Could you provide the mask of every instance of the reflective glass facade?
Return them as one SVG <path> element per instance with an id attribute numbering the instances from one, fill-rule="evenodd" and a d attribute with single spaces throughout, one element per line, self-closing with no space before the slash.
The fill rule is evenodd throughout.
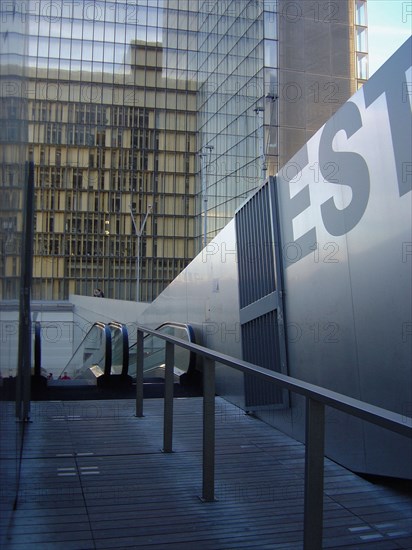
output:
<path id="1" fill-rule="evenodd" d="M 90 295 L 99 287 L 106 297 L 136 300 L 136 279 L 140 278 L 140 300 L 153 300 L 207 242 L 228 222 L 248 194 L 282 166 L 356 89 L 356 70 L 363 62 L 355 48 L 366 48 L 363 0 L 340 0 L 333 2 L 294 0 L 125 0 L 85 2 L 58 0 L 48 2 L 32 0 L 23 4 L 19 19 L 29 26 L 28 72 L 24 87 L 29 148 L 26 156 L 34 161 L 36 190 L 33 297 L 40 299 L 66 299 L 70 293 Z M 139 251 L 137 233 L 148 213 Z M 13 285 L 13 265 L 2 274 Z"/>
<path id="2" fill-rule="evenodd" d="M 360 87 L 367 79 L 369 75 L 368 58 L 368 46 L 367 23 L 367 0 L 356 0 L 355 9 L 355 44 L 356 66 L 356 73 L 358 81 L 358 87 Z"/>
<path id="3" fill-rule="evenodd" d="M 67 296 L 71 293 L 91 295 L 99 287 L 107 298 L 135 299 L 137 270 L 140 277 L 140 300 L 151 301 L 182 270 L 194 255 L 194 213 L 196 138 L 196 88 L 194 74 L 188 74 L 190 45 L 194 40 L 187 29 L 195 25 L 188 11 L 164 10 L 164 2 L 32 2 L 28 16 L 31 31 L 28 93 L 30 156 L 36 165 L 36 228 L 33 294 L 35 298 L 54 299 Z M 134 221 L 138 232 L 148 211 L 139 251 Z"/>
<path id="4" fill-rule="evenodd" d="M 354 92 L 357 85 L 356 65 L 363 62 L 356 59 L 354 42 L 357 38 L 365 45 L 366 27 L 362 27 L 361 37 L 355 25 L 355 16 L 360 17 L 366 1 L 340 0 L 336 2 L 272 0 L 241 2 L 237 0 L 226 0 L 222 2 L 204 2 L 199 18 L 199 148 L 201 153 L 199 192 L 197 204 L 197 246 L 213 237 L 232 217 L 236 208 L 242 203 L 249 192 L 259 186 L 267 175 L 274 175 Z M 365 50 L 361 58 L 368 58 Z"/>
<path id="5" fill-rule="evenodd" d="M 24 260 L 22 249 L 24 241 L 24 221 L 23 212 L 27 188 L 27 101 L 25 90 L 27 42 L 28 30 L 23 15 L 27 7 L 27 2 L 0 2 L 0 218 L 0 328 L 1 342 L 0 365 L 0 428 L 2 435 L 2 459 L 1 470 L 7 482 L 2 484 L 1 511 L 3 521 L 8 524 L 19 492 L 19 463 L 24 434 L 24 422 L 16 422 L 16 417 L 23 418 L 20 414 L 22 410 L 26 411 L 30 380 L 29 371 L 22 377 L 22 348 L 28 349 L 27 340 L 22 339 L 20 327 L 30 328 L 21 315 L 22 293 L 22 264 Z M 0 546 L 7 545 L 5 528 L 0 538 Z"/>
<path id="6" fill-rule="evenodd" d="M 0 299 L 14 300 L 19 298 L 21 266 L 21 249 L 23 225 L 22 212 L 24 195 L 28 137 L 27 124 L 28 119 L 26 89 L 27 35 L 27 25 L 22 24 L 23 15 L 26 6 L 25 2 L 16 3 L 10 2 L 0 4 L 1 27 L 0 72 L 0 153 L 1 157 L 0 186 L 1 197 L 0 204 Z"/>
<path id="7" fill-rule="evenodd" d="M 199 18 L 199 129 L 201 193 L 197 202 L 198 212 L 203 217 L 198 220 L 197 230 L 203 241 L 206 230 L 208 240 L 231 219 L 236 208 L 246 197 L 248 192 L 259 184 L 263 175 L 263 122 L 261 100 L 264 96 L 264 54 L 276 50 L 271 41 L 264 41 L 264 22 L 268 21 L 261 2 L 232 2 L 205 2 Z M 276 55 L 270 55 L 272 63 L 277 63 Z M 273 36 L 276 30 L 276 24 L 273 20 Z M 273 10 L 270 15 L 275 18 Z M 205 208 L 207 218 L 205 223 Z"/>

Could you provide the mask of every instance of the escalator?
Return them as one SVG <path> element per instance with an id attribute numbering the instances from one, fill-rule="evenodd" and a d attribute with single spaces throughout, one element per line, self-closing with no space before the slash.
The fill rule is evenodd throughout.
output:
<path id="1" fill-rule="evenodd" d="M 76 395 L 72 398 L 93 398 L 98 395 L 102 397 L 119 397 L 119 392 L 128 397 L 133 397 L 135 393 L 136 363 L 136 341 L 129 348 L 129 335 L 126 325 L 119 323 L 106 323 L 95 322 L 62 371 L 58 379 L 49 381 L 48 386 L 49 392 L 61 398 L 64 392 Z M 159 397 L 163 394 L 165 363 L 165 341 L 153 335 L 147 335 L 144 339 L 144 392 L 146 397 Z M 174 371 L 175 391 L 177 395 L 197 394 L 199 390 L 200 373 L 196 368 L 196 356 L 188 350 L 176 346 Z M 195 342 L 194 330 L 190 325 L 178 323 L 165 323 L 156 328 L 161 332 L 189 342 Z"/>
<path id="2" fill-rule="evenodd" d="M 146 335 L 144 339 L 144 379 L 152 382 L 160 379 L 164 379 L 165 361 L 165 341 L 153 335 Z M 190 381 L 190 379 L 196 376 L 196 358 L 195 354 L 181 347 L 175 347 L 175 358 L 174 373 L 175 381 L 184 384 Z M 179 338 L 185 341 L 195 343 L 195 335 L 192 327 L 188 324 L 174 323 L 169 322 L 161 325 L 155 329 L 162 333 Z M 129 373 L 135 380 L 136 374 L 136 343 L 129 348 Z"/>

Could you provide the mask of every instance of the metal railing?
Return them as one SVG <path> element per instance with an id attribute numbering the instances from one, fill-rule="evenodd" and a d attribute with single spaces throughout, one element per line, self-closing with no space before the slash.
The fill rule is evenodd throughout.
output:
<path id="1" fill-rule="evenodd" d="M 166 341 L 165 362 L 164 416 L 163 452 L 172 453 L 173 427 L 173 382 L 174 346 L 181 346 L 203 357 L 203 464 L 202 499 L 206 502 L 214 501 L 215 477 L 215 362 L 219 363 L 277 385 L 288 390 L 302 395 L 306 398 L 305 455 L 304 528 L 304 550 L 319 550 L 322 546 L 323 516 L 323 493 L 325 422 L 325 406 L 331 407 L 407 437 L 412 437 L 412 419 L 344 395 L 262 367 L 243 361 L 186 341 L 143 327 L 138 327 L 137 333 L 136 380 L 136 417 L 143 417 L 143 365 L 144 361 L 143 344 L 144 333 L 156 335 Z"/>

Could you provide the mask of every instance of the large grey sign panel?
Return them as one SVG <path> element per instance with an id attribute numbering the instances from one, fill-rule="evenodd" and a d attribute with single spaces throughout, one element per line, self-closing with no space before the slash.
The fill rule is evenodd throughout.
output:
<path id="1" fill-rule="evenodd" d="M 289 374 L 294 376 L 406 415 L 411 415 L 412 399 L 411 365 L 412 361 L 411 281 L 412 273 L 411 196 L 412 174 L 411 79 L 410 39 L 381 70 L 338 112 L 276 176 L 281 232 L 281 254 L 284 266 L 284 303 Z M 231 221 L 139 318 L 140 322 L 154 327 L 165 321 L 179 321 L 193 324 L 203 344 L 233 356 L 241 357 L 238 285 L 235 226 Z M 412 442 L 347 416 L 328 412 L 326 449 L 328 456 L 355 470 L 378 474 L 412 478 Z M 290 409 L 258 411 L 264 419 L 299 439 L 303 439 L 304 405 L 297 396 L 292 396 Z M 243 376 L 221 366 L 217 375 L 218 393 L 244 408 Z"/>
<path id="2" fill-rule="evenodd" d="M 412 144 L 411 103 L 412 86 L 411 43 L 410 38 L 383 67 L 329 120 L 294 158 L 277 175 L 282 235 L 287 323 L 295 333 L 288 338 L 290 374 L 382 407 L 410 416 L 412 403 L 412 326 L 411 317 L 412 237 L 411 232 Z M 395 455 L 399 458 L 399 475 L 411 477 L 412 457 L 410 442 L 365 426 L 365 460 L 378 473 L 384 473 Z M 385 457 L 384 448 L 391 450 Z"/>

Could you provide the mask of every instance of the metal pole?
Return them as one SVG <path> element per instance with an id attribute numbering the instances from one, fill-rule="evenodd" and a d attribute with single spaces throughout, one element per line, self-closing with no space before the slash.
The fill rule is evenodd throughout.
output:
<path id="1" fill-rule="evenodd" d="M 203 201 L 204 211 L 204 218 L 203 223 L 204 221 L 203 234 L 203 247 L 205 248 L 207 245 L 207 206 L 208 200 L 206 192 L 206 188 L 205 188 Z"/>
<path id="2" fill-rule="evenodd" d="M 304 550 L 319 550 L 322 546 L 323 516 L 323 499 L 324 455 L 324 431 L 325 433 L 324 421 L 325 413 L 323 404 L 308 397 L 306 400 L 306 441 L 305 464 L 305 484 L 304 507 Z"/>
<path id="3" fill-rule="evenodd" d="M 144 356 L 144 334 L 141 330 L 137 330 L 136 351 L 136 417 L 143 417 L 143 378 Z"/>
<path id="4" fill-rule="evenodd" d="M 206 241 L 207 222 L 206 220 L 207 206 L 206 183 L 206 174 L 205 170 L 206 162 L 205 160 L 206 156 L 204 153 L 200 153 L 201 167 L 201 180 L 202 192 L 203 212 L 204 216 L 203 225 L 203 236 L 202 243 L 204 248 L 207 244 Z"/>
<path id="5" fill-rule="evenodd" d="M 137 235 L 137 245 L 136 266 L 136 301 L 139 302 L 140 300 L 140 255 L 141 239 L 141 235 L 139 232 Z"/>
<path id="6" fill-rule="evenodd" d="M 137 243 L 136 266 L 136 301 L 139 302 L 140 300 L 140 280 L 141 258 L 141 250 L 140 252 L 141 244 L 141 239 L 147 219 L 152 209 L 152 205 L 148 205 L 148 208 L 139 231 L 134 218 L 131 204 L 129 204 L 130 213 L 137 238 Z"/>
<path id="7" fill-rule="evenodd" d="M 173 425 L 173 408 L 174 386 L 174 382 L 173 378 L 174 372 L 174 344 L 166 341 L 165 364 L 165 373 L 164 396 L 164 431 L 163 452 L 168 453 L 172 453 Z"/>
<path id="8" fill-rule="evenodd" d="M 208 213 L 207 206 L 208 201 L 207 188 L 207 184 L 208 168 L 210 164 L 212 152 L 214 148 L 213 146 L 208 146 L 204 147 L 208 150 L 208 155 L 204 157 L 206 158 L 205 171 L 205 181 L 203 201 L 204 203 L 204 241 L 203 246 L 206 247 L 207 245 L 208 217 Z"/>
<path id="9" fill-rule="evenodd" d="M 264 107 L 256 107 L 254 111 L 260 123 L 261 118 L 261 123 L 259 127 L 259 146 L 260 152 L 259 150 L 262 166 L 261 165 L 262 172 L 262 177 L 264 181 L 266 177 L 266 160 L 265 156 L 264 137 Z"/>
<path id="10" fill-rule="evenodd" d="M 33 265 L 33 228 L 34 212 L 33 208 L 34 194 L 34 163 L 29 161 L 26 165 L 26 175 L 25 182 L 26 186 L 24 198 L 23 227 L 21 257 L 20 291 L 19 310 L 19 337 L 18 370 L 16 380 L 16 416 L 22 421 L 28 421 L 30 416 L 31 382 L 31 365 L 32 345 L 31 322 L 31 292 Z"/>
<path id="11" fill-rule="evenodd" d="M 211 502 L 215 500 L 214 496 L 215 474 L 215 361 L 204 357 L 203 366 L 203 471 L 202 500 L 205 502 Z"/>

